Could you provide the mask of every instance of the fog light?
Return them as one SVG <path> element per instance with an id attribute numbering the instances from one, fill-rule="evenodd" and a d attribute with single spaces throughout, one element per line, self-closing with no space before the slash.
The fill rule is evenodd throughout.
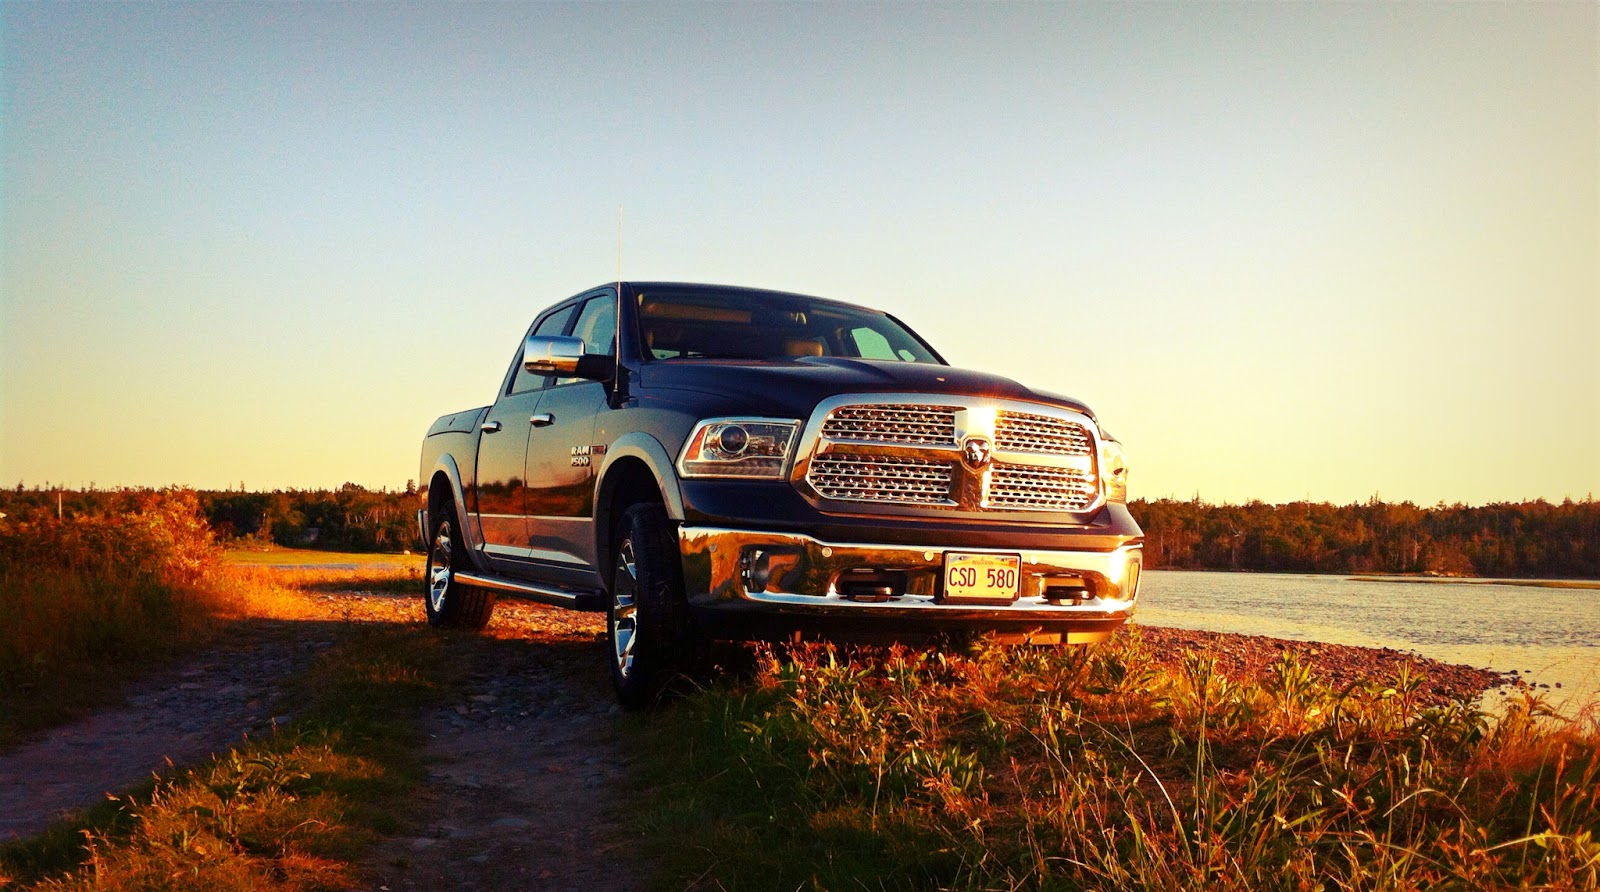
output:
<path id="1" fill-rule="evenodd" d="M 760 593 L 768 591 L 782 592 L 793 588 L 791 576 L 799 567 L 802 561 L 802 551 L 799 547 L 787 546 L 750 546 L 745 548 L 741 558 L 741 567 L 745 588 L 752 593 Z"/>

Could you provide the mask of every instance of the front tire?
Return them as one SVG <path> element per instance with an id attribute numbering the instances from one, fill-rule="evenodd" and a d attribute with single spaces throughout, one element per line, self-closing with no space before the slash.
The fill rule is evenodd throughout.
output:
<path id="1" fill-rule="evenodd" d="M 492 614 L 495 601 L 494 592 L 463 585 L 456 577 L 457 562 L 465 558 L 465 547 L 453 522 L 447 517 L 436 524 L 429 549 L 425 579 L 427 588 L 424 594 L 427 621 L 434 626 L 480 630 L 487 625 Z"/>
<path id="2" fill-rule="evenodd" d="M 656 504 L 639 504 L 628 509 L 619 521 L 614 541 L 618 542 L 607 610 L 607 636 L 611 676 L 619 703 L 634 709 L 654 701 L 668 681 L 692 662 L 699 642 L 688 610 L 676 534 L 663 506 Z"/>

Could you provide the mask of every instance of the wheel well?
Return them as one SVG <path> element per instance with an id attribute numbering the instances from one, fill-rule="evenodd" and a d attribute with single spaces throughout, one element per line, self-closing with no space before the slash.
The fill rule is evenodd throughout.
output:
<path id="1" fill-rule="evenodd" d="M 618 519 L 633 505 L 646 502 L 665 503 L 654 474 L 643 461 L 632 457 L 619 460 L 608 470 L 596 502 L 595 529 L 597 540 L 597 552 L 603 577 L 609 572 L 614 560 L 613 532 Z"/>
<path id="2" fill-rule="evenodd" d="M 447 509 L 453 503 L 452 484 L 447 475 L 441 471 L 435 474 L 429 486 L 428 503 L 428 521 L 429 529 L 426 534 L 431 538 L 432 534 L 432 529 L 437 523 L 441 513 Z"/>

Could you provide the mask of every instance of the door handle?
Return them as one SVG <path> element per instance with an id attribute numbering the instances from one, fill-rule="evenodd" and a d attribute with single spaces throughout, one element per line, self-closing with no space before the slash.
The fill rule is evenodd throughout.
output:
<path id="1" fill-rule="evenodd" d="M 550 413 L 540 413 L 530 417 L 530 423 L 536 427 L 541 427 L 548 426 L 554 423 L 554 416 Z"/>
<path id="2" fill-rule="evenodd" d="M 485 433 L 492 433 L 500 431 L 502 429 L 502 425 L 500 421 L 492 421 L 480 425 L 480 430 Z"/>

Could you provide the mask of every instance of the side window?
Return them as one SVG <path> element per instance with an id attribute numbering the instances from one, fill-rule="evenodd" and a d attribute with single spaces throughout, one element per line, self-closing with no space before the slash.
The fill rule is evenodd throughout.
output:
<path id="1" fill-rule="evenodd" d="M 522 345 L 519 341 L 515 361 L 516 371 L 509 393 L 518 393 L 541 388 L 547 386 L 547 376 L 529 372 L 521 365 Z M 574 307 L 565 307 L 554 312 L 539 322 L 530 334 L 534 336 L 559 336 L 563 334 L 573 314 Z"/>
<path id="2" fill-rule="evenodd" d="M 589 300 L 585 305 L 572 332 L 572 336 L 583 340 L 588 354 L 614 354 L 616 333 L 616 310 L 614 298 L 608 295 Z"/>
<path id="3" fill-rule="evenodd" d="M 862 358 L 914 362 L 919 361 L 918 355 L 905 346 L 896 346 L 887 335 L 875 328 L 862 326 L 850 330 L 849 335 L 856 349 L 856 355 Z"/>
<path id="4" fill-rule="evenodd" d="M 615 298 L 608 294 L 585 302 L 570 335 L 584 341 L 586 354 L 598 354 L 609 355 L 614 353 L 616 337 L 616 313 Z M 558 379 L 557 384 L 566 384 L 583 379 L 573 378 Z"/>

